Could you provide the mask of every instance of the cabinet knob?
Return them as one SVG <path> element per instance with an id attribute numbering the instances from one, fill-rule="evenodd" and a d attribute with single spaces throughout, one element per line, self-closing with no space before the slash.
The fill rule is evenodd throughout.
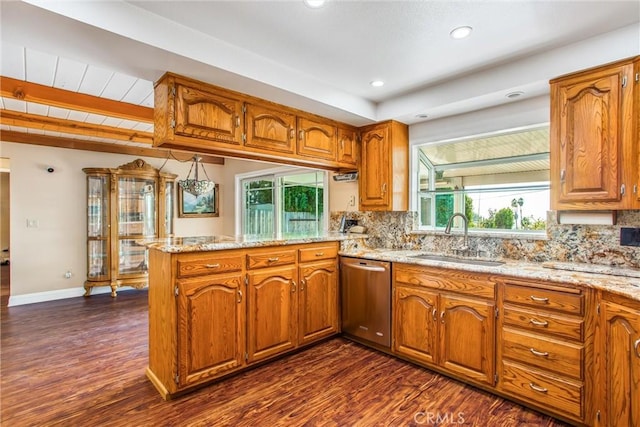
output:
<path id="1" fill-rule="evenodd" d="M 324 256 L 324 252 L 319 252 L 314 255 L 317 257 L 319 257 Z"/>
<path id="2" fill-rule="evenodd" d="M 295 281 L 293 279 L 291 282 L 291 293 L 295 293 L 296 292 L 296 288 L 297 286 Z"/>
<path id="3" fill-rule="evenodd" d="M 437 321 L 437 311 L 435 307 L 432 311 L 432 316 L 434 321 Z"/>
<path id="4" fill-rule="evenodd" d="M 208 268 L 219 268 L 220 266 L 220 264 L 218 263 L 214 264 L 205 264 L 205 267 Z"/>
<path id="5" fill-rule="evenodd" d="M 237 291 L 238 297 L 237 302 L 240 303 L 242 302 L 243 294 L 241 290 L 239 290 Z"/>
<path id="6" fill-rule="evenodd" d="M 542 393 L 547 393 L 548 391 L 548 389 L 543 387 L 541 387 L 533 383 L 529 383 L 530 388 L 535 391 Z"/>
<path id="7" fill-rule="evenodd" d="M 306 281 L 305 279 L 301 279 L 300 282 L 300 292 L 303 292 L 304 290 L 305 285 L 306 287 Z"/>
<path id="8" fill-rule="evenodd" d="M 560 181 L 563 182 L 565 181 L 566 171 L 565 169 L 562 169 L 560 173 Z"/>
<path id="9" fill-rule="evenodd" d="M 294 128 L 290 128 L 290 139 L 294 139 L 295 137 L 295 132 Z"/>
<path id="10" fill-rule="evenodd" d="M 549 356 L 549 353 L 547 352 L 542 352 L 538 351 L 533 348 L 530 348 L 530 352 L 536 356 L 545 357 Z"/>
<path id="11" fill-rule="evenodd" d="M 276 262 L 279 261 L 279 257 L 271 257 L 266 260 L 270 263 Z"/>
<path id="12" fill-rule="evenodd" d="M 532 318 L 531 320 L 530 318 L 530 323 L 534 325 L 535 326 L 541 326 L 545 327 L 548 326 L 548 322 L 546 321 L 540 321 Z"/>
<path id="13" fill-rule="evenodd" d="M 547 303 L 549 302 L 549 298 L 543 297 L 538 297 L 531 295 L 530 298 L 532 301 L 537 302 L 543 303 Z"/>
<path id="14" fill-rule="evenodd" d="M 635 351 L 636 355 L 636 356 L 640 358 L 640 337 L 639 339 L 635 341 L 634 346 Z"/>
<path id="15" fill-rule="evenodd" d="M 304 130 L 300 130 L 299 133 L 299 140 L 301 140 L 301 142 L 304 138 Z"/>
<path id="16" fill-rule="evenodd" d="M 445 322 L 445 318 L 444 320 L 445 315 L 445 311 L 442 311 L 440 316 L 441 322 L 442 323 L 444 324 Z"/>
<path id="17" fill-rule="evenodd" d="M 238 115 L 236 115 L 236 118 L 235 123 L 236 121 L 235 125 L 237 129 L 238 128 L 240 127 L 240 116 Z"/>

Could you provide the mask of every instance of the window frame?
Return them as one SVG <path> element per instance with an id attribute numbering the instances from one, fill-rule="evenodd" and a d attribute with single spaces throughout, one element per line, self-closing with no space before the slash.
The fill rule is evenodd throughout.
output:
<path id="1" fill-rule="evenodd" d="M 413 231 L 419 233 L 441 233 L 445 227 L 437 227 L 436 218 L 432 218 L 432 225 L 421 225 L 420 210 L 421 193 L 420 188 L 420 180 L 421 158 L 427 163 L 429 176 L 428 175 L 430 189 L 435 188 L 436 169 L 446 170 L 447 167 L 435 166 L 420 149 L 426 145 L 433 146 L 437 145 L 452 144 L 460 142 L 528 131 L 550 126 L 549 122 L 535 124 L 470 135 L 430 141 L 422 140 L 410 142 L 410 164 L 409 201 L 411 210 L 417 213 L 417 217 Z M 470 228 L 468 233 L 489 236 L 512 235 L 516 234 L 524 237 L 541 238 L 546 238 L 546 230 L 501 229 L 481 228 Z M 463 230 L 462 221 L 455 221 L 453 230 L 459 231 Z M 490 159 L 476 162 L 480 163 L 494 161 Z M 432 211 L 435 208 L 435 197 L 434 195 Z M 462 190 L 459 197 L 464 197 Z M 538 156 L 532 153 L 531 157 Z"/>
<path id="2" fill-rule="evenodd" d="M 327 233 L 329 222 L 329 175 L 327 171 L 319 169 L 296 167 L 279 167 L 274 168 L 258 170 L 235 175 L 235 235 L 243 235 L 243 230 L 245 206 L 243 181 L 247 179 L 266 177 L 274 179 L 274 234 L 278 235 L 282 234 L 282 225 L 280 219 L 282 212 L 282 186 L 278 185 L 281 177 L 313 173 L 322 173 L 323 202 L 323 212 L 320 232 Z"/>

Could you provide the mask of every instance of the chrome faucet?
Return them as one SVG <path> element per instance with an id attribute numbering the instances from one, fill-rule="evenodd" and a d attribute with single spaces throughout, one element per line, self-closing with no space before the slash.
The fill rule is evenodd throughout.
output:
<path id="1" fill-rule="evenodd" d="M 454 218 L 458 216 L 462 218 L 464 222 L 464 240 L 463 247 L 456 250 L 466 252 L 469 250 L 468 233 L 468 218 L 462 213 L 458 212 L 451 215 L 448 220 L 446 227 L 444 231 L 445 234 L 450 234 L 453 221 Z"/>

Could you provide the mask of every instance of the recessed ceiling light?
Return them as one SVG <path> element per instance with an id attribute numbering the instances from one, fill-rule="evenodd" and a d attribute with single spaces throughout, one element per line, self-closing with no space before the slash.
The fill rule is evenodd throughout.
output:
<path id="1" fill-rule="evenodd" d="M 316 8 L 320 8 L 325 4 L 325 0 L 303 0 L 306 6 L 316 9 Z"/>
<path id="2" fill-rule="evenodd" d="M 370 82 L 370 85 L 374 87 L 382 87 L 384 85 L 384 81 L 380 80 L 374 80 Z"/>
<path id="3" fill-rule="evenodd" d="M 419 114 L 416 114 L 416 118 L 424 119 L 428 118 L 428 115 L 423 113 Z"/>
<path id="4" fill-rule="evenodd" d="M 519 97 L 525 93 L 522 91 L 515 91 L 507 94 L 506 95 L 507 98 L 511 99 Z"/>
<path id="5" fill-rule="evenodd" d="M 450 32 L 450 34 L 451 38 L 456 39 L 462 39 L 467 37 L 471 34 L 472 30 L 472 27 L 468 26 L 462 26 L 454 29 Z"/>

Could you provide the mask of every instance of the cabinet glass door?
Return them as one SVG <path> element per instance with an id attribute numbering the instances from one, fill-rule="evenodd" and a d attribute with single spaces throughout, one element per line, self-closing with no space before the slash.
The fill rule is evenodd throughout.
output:
<path id="1" fill-rule="evenodd" d="M 172 236 L 174 232 L 173 229 L 174 203 L 174 182 L 165 182 L 165 207 L 164 230 L 165 236 L 161 237 L 168 237 Z"/>
<path id="2" fill-rule="evenodd" d="M 135 240 L 125 239 L 119 240 L 119 250 L 118 254 L 119 260 L 118 266 L 119 274 L 123 275 L 134 274 L 139 274 L 146 273 L 148 269 L 148 256 L 146 247 L 138 245 Z"/>
<path id="3" fill-rule="evenodd" d="M 155 187 L 156 183 L 154 179 L 128 178 L 123 177 L 118 179 L 118 212 L 119 236 L 147 238 L 152 238 L 156 236 L 156 204 L 155 197 L 156 191 Z"/>
<path id="4" fill-rule="evenodd" d="M 109 181 L 107 176 L 87 176 L 87 215 L 88 257 L 87 261 L 88 273 L 88 279 L 95 280 L 109 280 L 109 194 L 108 185 Z"/>

